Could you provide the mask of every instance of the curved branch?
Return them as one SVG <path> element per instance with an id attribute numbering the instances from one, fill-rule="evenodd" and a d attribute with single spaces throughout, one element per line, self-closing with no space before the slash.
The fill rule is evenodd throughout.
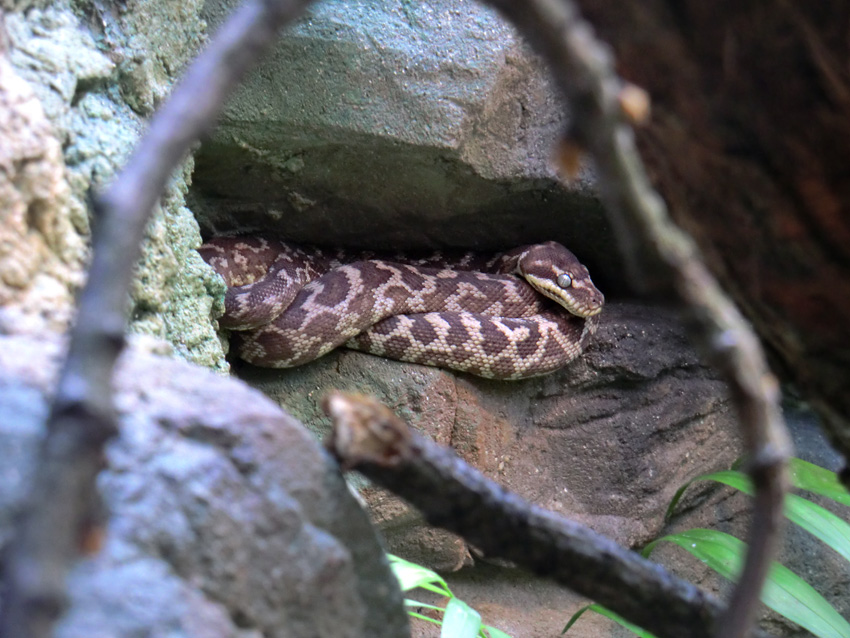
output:
<path id="1" fill-rule="evenodd" d="M 410 430 L 405 423 L 387 408 L 371 398 L 334 392 L 325 399 L 324 408 L 333 421 L 334 430 L 325 444 L 346 469 L 356 469 L 372 481 L 398 494 L 422 512 L 429 523 L 456 533 L 490 557 L 506 559 L 538 575 L 544 576 L 596 601 L 661 638 L 710 638 L 723 609 L 715 598 L 591 529 L 528 503 L 487 478 L 446 449 Z"/>
<path id="2" fill-rule="evenodd" d="M 0 638 L 46 638 L 66 604 L 65 579 L 73 562 L 96 535 L 95 478 L 102 465 L 103 446 L 117 431 L 111 396 L 111 381 L 114 365 L 124 343 L 128 291 L 140 250 L 144 229 L 170 175 L 202 133 L 211 127 L 224 101 L 262 52 L 275 40 L 278 29 L 297 16 L 310 0 L 253 0 L 238 8 L 204 52 L 194 61 L 180 85 L 152 121 L 149 129 L 124 169 L 95 204 L 93 254 L 88 280 L 80 296 L 77 320 L 71 332 L 69 349 L 47 422 L 47 436 L 42 447 L 33 486 L 10 545 L 4 573 Z"/>
<path id="3" fill-rule="evenodd" d="M 738 411 L 749 462 L 749 470 L 756 487 L 748 554 L 742 575 L 733 593 L 718 634 L 724 638 L 743 638 L 754 620 L 760 592 L 779 538 L 784 495 L 787 490 L 787 461 L 792 449 L 778 404 L 778 385 L 767 366 L 760 344 L 749 326 L 703 264 L 693 241 L 673 224 L 660 197 L 652 190 L 634 143 L 632 131 L 625 122 L 623 85 L 614 72 L 611 57 L 570 0 L 485 0 L 509 18 L 548 63 L 555 80 L 574 110 L 568 145 L 574 141 L 591 153 L 597 168 L 600 192 L 630 265 L 629 271 L 645 285 L 652 274 L 659 284 L 676 292 L 690 313 L 697 341 L 726 379 Z"/>

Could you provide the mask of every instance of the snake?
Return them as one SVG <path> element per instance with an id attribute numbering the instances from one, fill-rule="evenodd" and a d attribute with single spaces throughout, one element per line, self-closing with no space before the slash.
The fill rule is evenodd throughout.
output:
<path id="1" fill-rule="evenodd" d="M 523 246 L 496 254 L 434 252 L 427 255 L 384 254 L 303 246 L 267 236 L 214 237 L 198 249 L 201 256 L 225 281 L 224 313 L 219 319 L 219 327 L 231 333 L 231 353 L 254 366 L 285 369 L 308 363 L 337 348 L 344 347 L 402 361 L 450 369 L 492 379 L 516 380 L 539 376 L 558 370 L 580 356 L 596 329 L 605 298 L 592 282 L 587 268 L 565 247 L 553 241 Z"/>

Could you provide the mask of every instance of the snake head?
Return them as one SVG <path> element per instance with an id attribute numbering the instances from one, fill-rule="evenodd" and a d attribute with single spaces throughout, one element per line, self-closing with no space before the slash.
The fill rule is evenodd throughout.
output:
<path id="1" fill-rule="evenodd" d="M 593 283 L 587 269 L 572 252 L 559 243 L 551 241 L 527 247 L 520 255 L 517 262 L 517 272 L 525 278 L 540 293 L 554 300 L 575 316 L 586 318 L 598 315 L 604 304 L 604 296 Z"/>

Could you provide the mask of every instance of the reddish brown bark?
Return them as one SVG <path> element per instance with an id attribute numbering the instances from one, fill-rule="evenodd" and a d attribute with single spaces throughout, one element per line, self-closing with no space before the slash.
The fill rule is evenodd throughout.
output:
<path id="1" fill-rule="evenodd" d="M 639 133 L 639 142 L 654 179 L 677 221 L 695 237 L 711 266 L 773 351 L 779 373 L 794 383 L 819 411 L 835 444 L 847 458 L 850 454 L 850 63 L 850 2 L 801 3 L 782 0 L 723 0 L 716 2 L 641 0 L 581 0 L 582 10 L 615 50 L 621 75 L 651 92 L 653 103 L 653 121 Z"/>

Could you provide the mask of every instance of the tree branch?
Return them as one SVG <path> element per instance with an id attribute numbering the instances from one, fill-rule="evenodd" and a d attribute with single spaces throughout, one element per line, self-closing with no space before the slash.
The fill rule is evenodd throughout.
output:
<path id="1" fill-rule="evenodd" d="M 778 383 L 768 369 L 760 344 L 747 323 L 705 267 L 692 240 L 672 223 L 662 200 L 652 189 L 634 144 L 633 134 L 626 122 L 628 109 L 624 107 L 627 86 L 615 75 L 610 54 L 595 37 L 570 0 L 486 0 L 510 19 L 547 61 L 558 85 L 571 105 L 573 118 L 565 148 L 576 144 L 590 152 L 597 168 L 600 192 L 626 256 L 634 283 L 645 286 L 655 276 L 661 285 L 676 292 L 688 310 L 693 322 L 695 339 L 726 379 L 739 414 L 745 446 L 749 457 L 749 470 L 756 487 L 748 554 L 744 569 L 717 635 L 726 638 L 743 638 L 755 618 L 760 592 L 778 542 L 784 496 L 787 489 L 787 461 L 792 449 L 778 405 Z"/>
<path id="2" fill-rule="evenodd" d="M 489 556 L 507 559 L 534 573 L 549 578 L 600 603 L 660 638 L 710 638 L 723 608 L 718 601 L 695 586 L 666 572 L 664 569 L 585 527 L 528 503 L 487 478 L 449 451 L 410 430 L 402 420 L 377 401 L 363 396 L 334 393 L 325 398 L 324 408 L 335 425 L 326 445 L 346 469 L 356 469 L 371 480 L 397 494 L 419 509 L 430 523 L 458 534 Z"/>
<path id="3" fill-rule="evenodd" d="M 47 435 L 40 452 L 37 475 L 9 547 L 3 580 L 3 609 L 0 615 L 0 638 L 46 638 L 66 604 L 65 581 L 71 565 L 94 535 L 96 476 L 102 465 L 104 443 L 116 433 L 116 421 L 111 398 L 111 380 L 115 362 L 124 344 L 128 290 L 140 252 L 144 229 L 167 180 L 199 136 L 211 127 L 223 103 L 244 74 L 275 39 L 278 29 L 296 17 L 310 0 L 255 0 L 246 3 L 230 17 L 207 49 L 194 61 L 180 85 L 153 119 L 149 129 L 126 166 L 106 192 L 95 203 L 93 253 L 88 280 L 79 299 L 78 317 L 70 335 L 69 349 L 48 418 Z"/>
<path id="4" fill-rule="evenodd" d="M 80 299 L 79 313 L 48 421 L 48 429 L 30 499 L 20 519 L 6 562 L 0 632 L 2 638 L 47 636 L 65 604 L 64 583 L 69 567 L 88 538 L 95 518 L 93 500 L 95 476 L 101 465 L 103 445 L 117 430 L 109 391 L 113 367 L 123 345 L 127 291 L 138 256 L 144 227 L 169 175 L 201 134 L 210 127 L 223 101 L 241 77 L 273 39 L 279 27 L 296 16 L 310 0 L 253 1 L 243 6 L 227 23 L 207 51 L 194 62 L 185 79 L 152 122 L 150 130 L 117 180 L 95 205 L 96 218 L 91 273 Z M 622 87 L 611 71 L 611 62 L 566 0 L 488 0 L 507 15 L 551 63 L 556 80 L 574 107 L 573 138 L 593 153 L 597 163 L 602 194 L 622 236 L 636 242 L 626 251 L 633 256 L 638 242 L 645 241 L 654 249 L 662 272 L 691 308 L 704 344 L 728 379 L 742 416 L 757 492 L 750 553 L 729 614 L 724 637 L 744 635 L 774 545 L 785 483 L 783 466 L 789 447 L 776 404 L 776 384 L 765 365 L 757 341 L 699 261 L 693 244 L 669 223 L 662 201 L 650 190 L 627 127 L 622 124 L 619 98 Z"/>

